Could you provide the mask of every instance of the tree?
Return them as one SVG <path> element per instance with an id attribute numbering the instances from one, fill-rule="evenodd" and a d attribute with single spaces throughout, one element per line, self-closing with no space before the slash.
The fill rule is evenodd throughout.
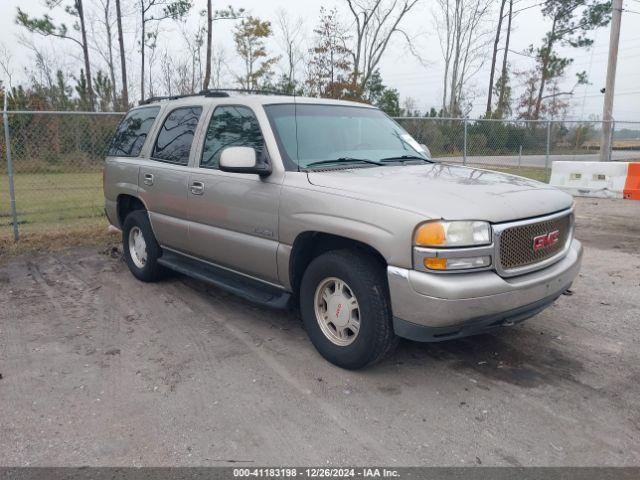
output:
<path id="1" fill-rule="evenodd" d="M 264 84 L 268 82 L 272 74 L 272 67 L 280 59 L 277 57 L 269 57 L 265 44 L 265 39 L 269 38 L 272 34 L 271 23 L 268 21 L 263 21 L 256 17 L 250 16 L 241 21 L 236 27 L 234 31 L 234 40 L 237 52 L 244 63 L 244 74 L 236 77 L 242 88 L 251 89 L 258 89 Z"/>
<path id="2" fill-rule="evenodd" d="M 489 85 L 486 112 L 487 117 L 491 117 L 492 107 L 492 96 L 494 92 L 494 82 L 498 51 L 504 17 L 504 12 L 507 0 L 500 0 L 500 6 L 498 20 L 494 42 L 490 73 Z M 506 50 L 505 55 L 506 57 Z"/>
<path id="3" fill-rule="evenodd" d="M 489 33 L 485 25 L 494 0 L 436 0 L 435 22 L 444 61 L 444 67 L 442 109 L 448 115 L 454 116 L 463 114 L 464 100 L 467 93 L 465 89 L 470 79 L 480 70 L 486 58 L 486 50 Z"/>
<path id="4" fill-rule="evenodd" d="M 340 23 L 335 8 L 328 11 L 321 7 L 319 25 L 314 29 L 315 39 L 314 45 L 310 50 L 311 57 L 309 61 L 306 83 L 311 95 L 332 98 L 360 98 L 361 92 L 355 90 L 355 83 L 353 77 L 352 53 L 346 46 L 348 38 L 346 30 Z"/>
<path id="5" fill-rule="evenodd" d="M 206 59 L 205 74 L 203 82 L 203 90 L 209 89 L 211 78 L 212 54 L 212 39 L 213 23 L 218 20 L 229 19 L 237 19 L 241 17 L 245 10 L 242 8 L 235 10 L 230 4 L 226 9 L 216 10 L 214 11 L 212 7 L 212 0 L 207 0 L 207 8 L 206 12 L 207 18 L 207 30 Z"/>
<path id="6" fill-rule="evenodd" d="M 147 44 L 151 39 L 150 45 L 155 48 L 155 39 L 158 31 L 149 33 L 147 32 L 148 24 L 152 22 L 157 24 L 167 19 L 172 19 L 176 20 L 184 17 L 189 11 L 192 5 L 191 0 L 139 0 L 139 12 L 141 24 L 140 44 L 141 60 L 140 68 L 141 70 L 140 85 L 141 99 L 145 100 L 145 52 Z"/>
<path id="7" fill-rule="evenodd" d="M 385 112 L 390 116 L 395 117 L 399 117 L 401 113 L 400 102 L 400 97 L 399 93 L 397 89 L 386 88 L 376 106 L 381 109 Z"/>
<path id="8" fill-rule="evenodd" d="M 122 98 L 122 102 L 124 110 L 129 110 L 128 87 L 127 76 L 126 59 L 124 45 L 122 22 L 122 16 L 120 0 L 115 0 L 116 8 L 117 25 L 120 61 L 121 65 Z"/>
<path id="9" fill-rule="evenodd" d="M 354 43 L 351 49 L 353 72 L 353 80 L 362 90 L 378 67 L 379 63 L 387 48 L 391 39 L 396 33 L 401 32 L 400 25 L 403 19 L 417 4 L 419 0 L 346 0 L 355 25 L 355 32 Z"/>
<path id="10" fill-rule="evenodd" d="M 105 45 L 103 45 L 103 39 L 95 30 L 92 23 L 92 33 L 94 46 L 107 65 L 111 87 L 110 89 L 112 97 L 111 102 L 115 106 L 117 102 L 114 55 L 113 52 L 113 26 L 114 21 L 112 13 L 113 0 L 98 0 L 101 9 L 102 17 L 96 20 L 104 29 Z M 101 97 L 97 90 L 97 84 L 95 88 L 97 97 Z M 97 75 L 95 81 L 97 83 Z M 100 98 L 97 103 L 100 103 Z"/>
<path id="11" fill-rule="evenodd" d="M 377 68 L 370 77 L 369 80 L 365 86 L 364 95 L 366 100 L 384 111 L 391 116 L 400 116 L 401 111 L 400 106 L 400 98 L 398 90 L 386 87 L 383 83 L 381 75 Z"/>
<path id="12" fill-rule="evenodd" d="M 300 48 L 303 38 L 303 29 L 304 23 L 301 17 L 292 22 L 284 9 L 277 10 L 277 18 L 279 31 L 278 42 L 283 50 L 286 62 L 286 71 L 281 75 L 276 88 L 284 93 L 291 94 L 297 90 L 298 86 L 298 82 L 296 78 L 297 68 L 299 64 L 303 59 L 303 53 Z"/>
<path id="13" fill-rule="evenodd" d="M 551 21 L 551 29 L 545 36 L 541 46 L 536 49 L 532 46 L 529 47 L 528 53 L 536 58 L 536 71 L 539 76 L 537 80 L 537 93 L 531 114 L 533 119 L 539 119 L 545 97 L 545 89 L 549 83 L 563 76 L 568 66 L 572 63 L 573 59 L 561 56 L 557 51 L 557 47 L 568 47 L 579 48 L 590 47 L 594 41 L 589 37 L 589 33 L 599 27 L 607 26 L 611 17 L 611 2 L 600 0 L 546 0 L 542 10 L 543 16 Z"/>
<path id="14" fill-rule="evenodd" d="M 499 118 L 504 118 L 505 115 L 510 115 L 511 111 L 511 97 L 512 91 L 509 83 L 508 60 L 512 27 L 513 15 L 514 14 L 513 10 L 514 0 L 509 0 L 509 8 L 507 28 L 503 59 L 501 76 L 498 82 L 498 98 L 499 98 L 496 110 L 497 116 Z"/>
<path id="15" fill-rule="evenodd" d="M 79 33 L 79 38 L 71 34 L 67 26 L 63 23 L 58 25 L 54 24 L 50 15 L 46 14 L 41 18 L 31 17 L 18 7 L 17 12 L 16 22 L 30 31 L 45 36 L 51 36 L 72 41 L 82 48 L 84 60 L 84 77 L 86 84 L 86 88 L 88 99 L 88 106 L 94 111 L 94 95 L 91 78 L 91 68 L 89 56 L 89 48 L 87 40 L 84 9 L 82 0 L 73 0 L 72 4 L 66 6 L 64 10 L 69 15 L 78 19 L 79 23 L 74 23 L 72 29 Z M 49 9 L 55 8 L 61 5 L 63 0 L 45 0 Z"/>
<path id="16" fill-rule="evenodd" d="M 97 98 L 100 111 L 108 111 L 112 110 L 111 105 L 115 106 L 116 104 L 113 99 L 113 85 L 109 77 L 100 70 L 98 70 L 95 80 L 95 91 Z"/>

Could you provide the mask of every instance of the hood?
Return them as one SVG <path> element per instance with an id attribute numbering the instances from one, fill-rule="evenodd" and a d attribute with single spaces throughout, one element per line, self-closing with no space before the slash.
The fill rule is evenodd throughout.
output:
<path id="1" fill-rule="evenodd" d="M 373 200 L 378 203 L 419 213 L 427 218 L 441 218 L 449 220 L 482 220 L 497 223 L 539 216 L 569 208 L 574 203 L 571 196 L 549 185 L 517 176 L 459 166 L 436 163 L 425 165 L 395 166 L 334 170 L 308 171 L 308 179 L 311 184 L 336 190 L 357 198 Z"/>

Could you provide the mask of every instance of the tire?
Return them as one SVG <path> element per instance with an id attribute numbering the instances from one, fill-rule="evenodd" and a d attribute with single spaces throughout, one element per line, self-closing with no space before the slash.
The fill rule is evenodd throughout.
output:
<path id="1" fill-rule="evenodd" d="M 149 221 L 147 212 L 143 210 L 137 210 L 128 214 L 123 225 L 123 250 L 125 260 L 132 274 L 138 279 L 145 282 L 153 282 L 162 278 L 164 271 L 163 267 L 157 262 L 162 253 L 161 249 L 155 238 Z M 144 242 L 144 258 L 141 258 L 141 249 L 136 250 L 131 244 L 136 242 L 130 240 L 137 235 L 141 235 L 141 241 Z M 142 246 L 142 242 L 137 245 Z"/>
<path id="2" fill-rule="evenodd" d="M 339 250 L 325 253 L 314 259 L 307 268 L 302 279 L 300 291 L 300 307 L 304 324 L 311 341 L 320 354 L 328 361 L 340 367 L 352 370 L 359 369 L 378 362 L 393 352 L 399 341 L 393 330 L 391 308 L 384 268 L 372 258 L 362 253 L 349 250 Z M 357 326 L 357 334 L 350 326 Z M 355 297 L 355 309 L 352 297 Z"/>

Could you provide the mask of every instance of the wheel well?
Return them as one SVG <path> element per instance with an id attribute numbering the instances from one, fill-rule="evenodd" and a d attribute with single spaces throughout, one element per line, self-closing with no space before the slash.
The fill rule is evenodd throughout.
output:
<path id="1" fill-rule="evenodd" d="M 387 263 L 383 256 L 374 248 L 362 242 L 344 237 L 336 235 L 318 232 L 304 232 L 298 236 L 294 242 L 289 263 L 289 276 L 291 285 L 294 292 L 298 291 L 305 270 L 312 260 L 322 254 L 332 250 L 339 250 L 348 249 L 363 252 L 375 259 L 382 267 L 386 267 Z"/>
<path id="2" fill-rule="evenodd" d="M 147 210 L 141 200 L 133 196 L 124 194 L 118 196 L 117 201 L 117 208 L 118 220 L 121 227 L 124 225 L 124 222 L 128 214 L 134 211 L 139 210 Z"/>

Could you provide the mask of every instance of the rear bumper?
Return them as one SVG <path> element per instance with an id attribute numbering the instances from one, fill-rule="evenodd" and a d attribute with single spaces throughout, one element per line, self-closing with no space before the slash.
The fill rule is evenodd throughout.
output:
<path id="1" fill-rule="evenodd" d="M 400 336 L 420 341 L 438 341 L 472 335 L 498 326 L 517 323 L 535 315 L 549 306 L 565 291 L 569 288 L 580 270 L 582 255 L 582 244 L 574 239 L 566 256 L 556 263 L 542 270 L 512 278 L 504 278 L 491 271 L 462 274 L 432 274 L 388 266 L 388 277 L 394 320 L 394 331 Z"/>

